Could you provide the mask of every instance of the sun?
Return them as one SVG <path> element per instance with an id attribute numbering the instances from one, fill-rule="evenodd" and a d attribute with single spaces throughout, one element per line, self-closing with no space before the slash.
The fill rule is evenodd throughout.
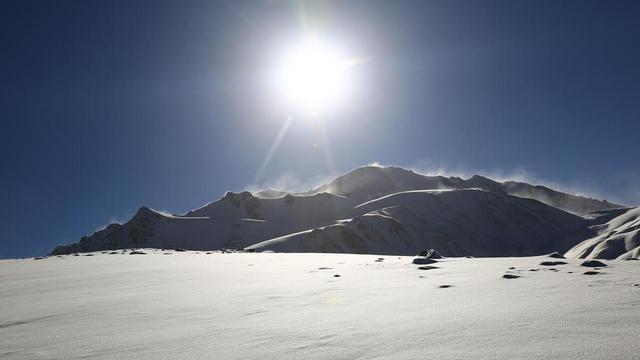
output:
<path id="1" fill-rule="evenodd" d="M 306 115 L 318 115 L 338 107 L 344 103 L 352 85 L 348 70 L 355 62 L 336 47 L 316 39 L 311 38 L 305 40 L 301 45 L 290 48 L 283 52 L 278 62 L 275 77 L 274 85 L 280 102 L 289 112 Z"/>

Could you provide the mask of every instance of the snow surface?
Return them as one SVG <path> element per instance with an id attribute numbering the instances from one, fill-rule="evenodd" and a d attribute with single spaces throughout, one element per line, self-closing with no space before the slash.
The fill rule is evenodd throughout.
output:
<path id="1" fill-rule="evenodd" d="M 445 258 L 433 264 L 434 270 L 419 270 L 410 257 L 333 254 L 276 254 L 167 252 L 142 249 L 147 255 L 100 254 L 0 261 L 0 359 L 434 359 L 637 359 L 640 353 L 640 286 L 640 261 L 612 261 L 596 275 L 583 275 L 588 268 L 579 266 L 580 260 L 553 259 L 545 257 L 507 258 Z M 551 267 L 538 265 L 545 260 L 563 260 L 570 264 Z M 501 278 L 506 273 L 522 276 L 514 279 Z"/>

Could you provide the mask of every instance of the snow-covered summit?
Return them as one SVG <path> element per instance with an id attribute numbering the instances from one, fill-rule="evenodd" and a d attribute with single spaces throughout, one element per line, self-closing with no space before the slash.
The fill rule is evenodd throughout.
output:
<path id="1" fill-rule="evenodd" d="M 350 197 L 356 204 L 400 191 L 479 188 L 484 190 L 534 199 L 563 210 L 577 214 L 586 214 L 596 210 L 621 207 L 622 205 L 611 203 L 606 200 L 598 200 L 556 191 L 543 186 L 514 181 L 499 182 L 480 175 L 474 175 L 466 180 L 459 177 L 432 176 L 422 175 L 406 169 L 395 167 L 386 167 L 368 166 L 359 168 L 335 180 L 312 191 L 313 192 L 327 192 Z"/>

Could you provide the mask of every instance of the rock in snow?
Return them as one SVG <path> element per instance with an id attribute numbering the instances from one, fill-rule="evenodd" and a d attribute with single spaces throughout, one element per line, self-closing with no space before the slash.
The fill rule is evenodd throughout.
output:
<path id="1" fill-rule="evenodd" d="M 554 252 L 552 253 L 551 253 L 547 256 L 549 257 L 558 259 L 562 259 L 567 258 L 558 252 Z"/>
<path id="2" fill-rule="evenodd" d="M 588 267 L 592 267 L 596 268 L 603 267 L 607 267 L 607 264 L 597 260 L 588 260 L 581 263 L 581 266 Z"/>
<path id="3" fill-rule="evenodd" d="M 420 252 L 418 256 L 419 256 L 431 259 L 440 259 L 443 257 L 434 249 L 430 249 L 425 251 Z"/>

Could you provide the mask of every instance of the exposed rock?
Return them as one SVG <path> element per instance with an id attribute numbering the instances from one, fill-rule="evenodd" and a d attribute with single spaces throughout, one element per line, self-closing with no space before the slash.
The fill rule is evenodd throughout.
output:
<path id="1" fill-rule="evenodd" d="M 582 263 L 581 266 L 590 267 L 605 267 L 608 265 L 598 260 L 587 260 Z"/>
<path id="2" fill-rule="evenodd" d="M 412 262 L 417 265 L 423 265 L 435 263 L 438 261 L 428 258 L 414 258 Z"/>
<path id="3" fill-rule="evenodd" d="M 540 265 L 545 266 L 552 266 L 568 264 L 566 262 L 562 261 L 544 261 L 540 263 Z"/>
<path id="4" fill-rule="evenodd" d="M 422 266 L 418 267 L 418 270 L 427 270 L 438 269 L 439 267 L 428 265 L 426 266 Z"/>
<path id="5" fill-rule="evenodd" d="M 565 259 L 566 257 L 558 252 L 553 252 L 549 254 L 548 253 L 548 257 L 560 259 Z"/>
<path id="6" fill-rule="evenodd" d="M 439 259 L 444 258 L 434 249 L 429 249 L 419 253 L 418 256 L 427 258 L 432 259 Z"/>

